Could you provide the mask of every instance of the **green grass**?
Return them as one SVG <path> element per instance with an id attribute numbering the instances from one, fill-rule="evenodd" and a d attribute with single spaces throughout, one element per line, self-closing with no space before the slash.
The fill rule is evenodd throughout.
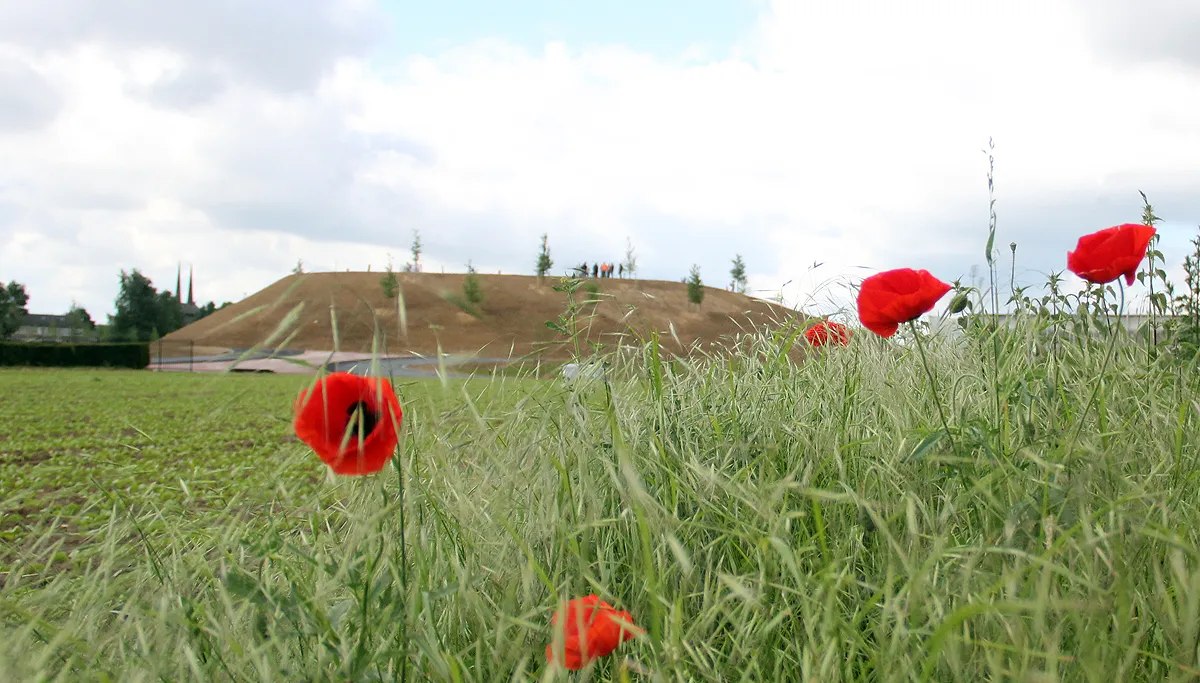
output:
<path id="1" fill-rule="evenodd" d="M 507 363 L 478 363 L 468 362 L 454 366 L 453 371 L 457 373 L 463 373 L 479 378 L 491 376 L 502 376 L 515 378 L 536 379 L 554 379 L 560 376 L 564 365 L 570 361 L 552 360 L 542 360 Z"/>
<path id="2" fill-rule="evenodd" d="M 40 503 L 32 518 L 45 521 L 78 500 L 112 500 L 89 483 L 93 478 L 123 501 L 96 507 L 87 519 L 89 559 L 64 572 L 47 569 L 55 549 L 21 538 L 21 560 L 0 591 L 0 671 L 13 680 L 460 681 L 550 680 L 563 675 L 545 666 L 549 616 L 558 600 L 594 592 L 632 615 L 648 634 L 625 645 L 578 680 L 1047 681 L 1195 681 L 1200 623 L 1200 396 L 1196 368 L 1127 342 L 1107 364 L 1105 339 L 1037 347 L 1034 324 L 999 336 L 925 342 L 938 388 L 932 391 L 915 345 L 858 335 L 853 344 L 798 364 L 787 361 L 787 334 L 748 341 L 736 362 L 716 357 L 665 365 L 649 345 L 638 357 L 615 358 L 610 382 L 525 382 L 502 376 L 466 383 L 405 385 L 406 426 L 399 468 L 365 479 L 328 481 L 317 459 L 288 438 L 289 407 L 303 379 L 37 371 L 0 374 L 0 436 L 5 494 Z M 936 400 L 944 406 L 954 441 L 943 438 Z M 35 465 L 10 458 L 17 454 L 53 453 Z"/>
<path id="3" fill-rule="evenodd" d="M 0 563 L 35 554 L 32 543 L 62 542 L 58 560 L 74 563 L 91 558 L 116 509 L 121 515 L 146 516 L 141 531 L 148 534 L 185 528 L 200 534 L 234 515 L 252 519 L 277 500 L 282 488 L 290 499 L 331 500 L 323 484 L 328 477 L 316 457 L 293 435 L 291 405 L 299 390 L 313 381 L 304 376 L 230 374 L 226 375 L 93 370 L 1 370 L 0 375 Z M 439 411 L 458 400 L 455 381 L 445 391 L 435 381 L 398 381 L 397 388 L 412 411 Z"/>
<path id="4" fill-rule="evenodd" d="M 213 517 L 226 512 L 232 499 L 246 505 L 270 498 L 277 481 L 297 490 L 315 491 L 322 477 L 296 445 L 289 446 L 289 401 L 304 380 L 293 377 L 214 376 L 123 371 L 0 371 L 0 489 L 3 493 L 0 522 L 3 556 L 9 560 L 26 549 L 29 529 L 44 526 L 61 514 L 60 535 L 68 548 L 85 547 L 106 525 L 113 505 L 169 509 L 176 515 Z"/>

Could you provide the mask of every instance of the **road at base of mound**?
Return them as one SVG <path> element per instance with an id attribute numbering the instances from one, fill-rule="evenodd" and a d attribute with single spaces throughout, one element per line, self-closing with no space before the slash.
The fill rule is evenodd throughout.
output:
<path id="1" fill-rule="evenodd" d="M 307 351 L 300 352 L 289 351 L 278 354 L 285 357 L 263 357 L 263 353 L 252 355 L 237 363 L 238 354 L 228 354 L 221 356 L 165 359 L 153 362 L 146 368 L 153 371 L 174 372 L 255 372 L 285 374 L 314 374 L 324 365 L 328 370 L 365 374 L 370 374 L 373 358 L 371 354 L 351 352 Z M 432 378 L 438 376 L 439 359 L 410 355 L 377 357 L 378 373 L 384 376 L 410 378 Z M 511 361 L 506 358 L 457 358 L 445 362 L 448 378 L 459 379 L 470 378 L 471 374 L 455 373 L 449 370 L 462 363 L 503 365 Z"/>

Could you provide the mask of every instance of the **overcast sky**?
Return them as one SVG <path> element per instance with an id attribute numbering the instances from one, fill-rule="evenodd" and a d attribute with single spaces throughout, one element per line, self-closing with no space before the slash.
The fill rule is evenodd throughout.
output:
<path id="1" fill-rule="evenodd" d="M 1018 241 L 1017 279 L 1032 283 L 1065 266 L 1065 255 L 1080 234 L 1139 218 L 1142 189 L 1162 216 L 1163 249 L 1175 278 L 1200 217 L 1200 2 L 1161 0 L 1011 0 L 1000 4 L 947 0 L 577 0 L 208 0 L 0 0 L 0 278 L 28 285 L 31 313 L 64 312 L 75 299 L 100 320 L 111 311 L 120 269 L 139 268 L 161 288 L 173 289 L 177 262 L 195 266 L 198 299 L 235 301 L 285 276 L 300 258 L 309 270 L 381 269 L 390 253 L 402 265 L 415 228 L 421 230 L 428 270 L 462 271 L 469 258 L 483 272 L 531 272 L 541 232 L 548 232 L 557 271 L 581 261 L 621 260 L 627 236 L 636 247 L 642 277 L 679 280 L 695 262 L 709 285 L 725 286 L 733 253 L 745 256 L 752 288 L 768 296 L 785 284 L 787 301 L 819 310 L 845 302 L 845 290 L 828 286 L 893 267 L 925 267 L 949 282 L 982 265 L 987 228 L 987 142 L 994 137 L 1000 251 L 1007 280 L 1009 241 Z"/>

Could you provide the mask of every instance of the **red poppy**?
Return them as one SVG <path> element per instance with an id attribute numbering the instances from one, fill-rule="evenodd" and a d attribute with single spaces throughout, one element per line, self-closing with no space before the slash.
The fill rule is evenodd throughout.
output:
<path id="1" fill-rule="evenodd" d="M 338 475 L 359 475 L 379 472 L 392 456 L 398 441 L 397 431 L 403 414 L 390 382 L 382 378 L 363 377 L 338 371 L 318 380 L 311 390 L 302 391 L 294 405 L 294 427 L 296 435 L 313 449 L 321 459 Z"/>
<path id="2" fill-rule="evenodd" d="M 644 631 L 633 625 L 629 612 L 618 611 L 594 594 L 568 601 L 565 620 L 561 610 L 555 612 L 552 618 L 552 626 L 558 628 L 556 636 L 561 635 L 564 667 L 570 670 L 579 670 L 597 658 L 609 655 L 623 642 Z M 556 641 L 546 647 L 547 662 L 556 662 L 555 651 Z"/>
<path id="3" fill-rule="evenodd" d="M 859 318 L 865 327 L 883 337 L 891 337 L 897 330 L 900 324 L 914 320 L 930 310 L 952 287 L 938 279 L 925 270 L 916 270 L 905 268 L 882 272 L 868 277 L 862 282 L 858 296 L 858 306 Z"/>
<path id="4" fill-rule="evenodd" d="M 825 320 L 815 324 L 805 331 L 804 336 L 813 347 L 820 347 L 830 344 L 845 346 L 850 343 L 851 332 L 845 325 L 832 321 Z"/>
<path id="5" fill-rule="evenodd" d="M 1104 229 L 1080 238 L 1075 250 L 1067 253 L 1068 269 L 1083 279 L 1096 284 L 1107 284 L 1124 274 L 1127 286 L 1133 284 L 1138 266 L 1145 256 L 1150 240 L 1156 233 L 1155 227 L 1139 224 L 1124 224 Z"/>

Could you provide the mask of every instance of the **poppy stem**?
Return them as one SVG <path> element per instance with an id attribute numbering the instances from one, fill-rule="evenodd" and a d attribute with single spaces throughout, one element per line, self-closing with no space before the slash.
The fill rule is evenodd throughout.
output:
<path id="1" fill-rule="evenodd" d="M 409 604 L 411 593 L 409 583 L 406 530 L 407 522 L 406 516 L 405 483 L 403 464 L 403 448 L 399 446 L 397 452 L 393 455 L 392 462 L 397 473 L 398 485 L 398 498 L 400 558 L 400 576 L 402 587 L 404 613 L 401 624 L 403 651 L 403 657 L 401 663 L 400 682 L 406 683 L 409 661 L 409 641 L 408 626 Z"/>
<path id="2" fill-rule="evenodd" d="M 1117 282 L 1120 296 L 1118 309 L 1109 342 L 1097 381 L 1093 385 L 1089 398 L 1078 418 L 1069 440 L 1063 453 L 1063 460 L 1070 456 L 1076 441 L 1081 432 L 1083 423 L 1090 411 L 1092 405 L 1095 401 L 1111 360 L 1115 352 L 1116 341 L 1121 329 L 1121 322 L 1125 301 L 1124 285 L 1118 277 Z"/>
<path id="3" fill-rule="evenodd" d="M 943 428 L 950 443 L 952 451 L 957 455 L 958 451 L 954 438 L 952 435 L 939 397 L 935 378 L 927 359 L 926 353 L 919 334 L 916 328 L 915 319 L 909 321 L 910 328 L 914 336 L 919 351 L 923 366 L 929 380 L 935 403 Z"/>

